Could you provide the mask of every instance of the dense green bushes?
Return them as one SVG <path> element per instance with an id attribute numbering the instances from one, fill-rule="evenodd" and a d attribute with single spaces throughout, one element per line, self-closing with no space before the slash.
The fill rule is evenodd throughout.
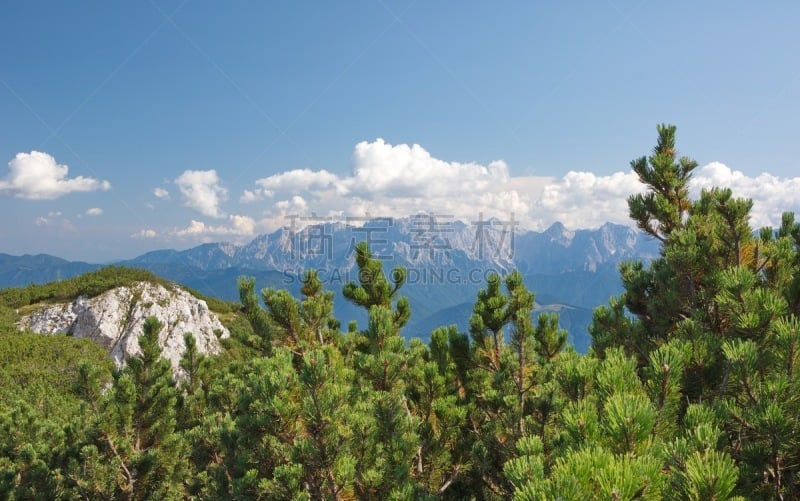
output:
<path id="1" fill-rule="evenodd" d="M 332 314 L 332 297 L 313 271 L 305 275 L 300 299 L 270 288 L 257 296 L 253 280 L 240 280 L 241 315 L 222 356 L 202 357 L 189 337 L 181 366 L 187 376 L 176 383 L 156 344 L 159 323 L 149 320 L 141 340 L 143 352 L 113 376 L 90 347 L 67 338 L 10 334 L 0 335 L 0 379 L 6 404 L 0 407 L 0 490 L 13 497 L 72 498 L 447 499 L 796 499 L 800 497 L 800 324 L 800 225 L 787 213 L 780 228 L 753 233 L 747 222 L 750 201 L 735 199 L 728 190 L 708 190 L 692 201 L 686 188 L 695 162 L 676 155 L 673 127 L 661 126 L 654 154 L 632 164 L 649 191 L 628 201 L 635 223 L 662 242 L 662 255 L 648 266 L 628 262 L 620 268 L 626 292 L 595 312 L 592 351 L 581 356 L 565 344 L 566 335 L 553 315 L 530 321 L 534 297 L 517 273 L 491 276 L 476 300 L 468 334 L 447 326 L 434 331 L 428 344 L 400 336 L 411 312 L 401 295 L 405 274 L 401 268 L 387 275 L 364 243 L 355 249 L 360 282 L 346 285 L 344 297 L 368 312 L 368 325 L 350 325 L 346 333 Z M 67 292 L 96 290 L 118 279 L 102 275 L 26 292 L 9 291 L 3 300 L 20 304 L 56 298 Z"/>

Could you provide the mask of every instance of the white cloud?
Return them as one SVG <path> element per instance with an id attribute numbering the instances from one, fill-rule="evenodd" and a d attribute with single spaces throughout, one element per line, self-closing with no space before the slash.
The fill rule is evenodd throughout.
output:
<path id="1" fill-rule="evenodd" d="M 87 192 L 110 189 L 110 182 L 80 176 L 73 178 L 68 178 L 69 166 L 57 164 L 53 156 L 46 153 L 35 151 L 28 153 L 19 153 L 8 163 L 9 171 L 8 176 L 0 180 L 0 193 L 7 192 L 17 198 L 33 200 L 52 199 L 74 192 Z"/>
<path id="2" fill-rule="evenodd" d="M 192 220 L 188 226 L 184 228 L 172 231 L 171 235 L 183 238 L 187 237 L 202 241 L 210 241 L 214 238 L 232 238 L 235 240 L 241 241 L 256 235 L 258 231 L 266 229 L 262 224 L 258 223 L 252 218 L 248 216 L 238 215 L 228 215 L 227 224 L 213 225 L 209 225 L 201 221 Z"/>
<path id="3" fill-rule="evenodd" d="M 644 188 L 633 171 L 617 172 L 607 176 L 599 176 L 586 172 L 569 172 L 562 179 L 547 186 L 537 205 L 551 222 L 557 220 L 572 228 L 582 228 L 593 227 L 608 221 L 624 224 L 633 224 L 628 215 L 627 197 L 635 193 L 642 192 Z M 698 198 L 701 190 L 716 187 L 731 189 L 735 197 L 753 199 L 750 226 L 757 228 L 769 225 L 778 226 L 781 221 L 781 213 L 788 211 L 800 212 L 800 177 L 781 178 L 765 173 L 752 177 L 718 162 L 712 162 L 696 169 L 690 181 L 690 190 L 692 198 Z"/>
<path id="4" fill-rule="evenodd" d="M 175 235 L 179 236 L 196 235 L 206 233 L 206 224 L 200 221 L 192 220 L 187 228 L 180 230 L 175 231 Z"/>
<path id="5" fill-rule="evenodd" d="M 237 215 L 231 215 L 229 218 L 230 226 L 232 234 L 246 236 L 251 236 L 255 235 L 257 225 L 254 219 L 247 216 Z"/>
<path id="6" fill-rule="evenodd" d="M 242 204 L 251 203 L 263 199 L 264 195 L 258 190 L 249 190 L 245 189 L 242 195 L 239 200 Z"/>
<path id="7" fill-rule="evenodd" d="M 289 215 L 293 214 L 304 215 L 308 208 L 307 202 L 300 195 L 294 195 L 288 200 L 277 201 L 274 206 L 279 209 L 283 215 Z"/>
<path id="8" fill-rule="evenodd" d="M 753 208 L 751 212 L 751 226 L 756 228 L 769 225 L 774 226 L 780 226 L 782 212 L 790 211 L 800 212 L 800 177 L 788 178 L 779 178 L 767 173 L 760 174 L 755 177 L 746 176 L 743 172 L 733 170 L 720 162 L 712 162 L 695 171 L 691 184 L 694 196 L 698 196 L 701 189 L 715 187 L 730 187 L 735 197 L 753 199 Z"/>
<path id="9" fill-rule="evenodd" d="M 157 232 L 152 229 L 143 229 L 131 235 L 132 238 L 141 239 L 151 239 L 157 237 Z"/>
<path id="10" fill-rule="evenodd" d="M 286 224 L 288 215 L 362 216 L 366 215 L 400 217 L 424 211 L 470 221 L 479 216 L 505 219 L 512 213 L 523 229 L 542 230 L 558 220 L 571 229 L 596 227 L 609 221 L 633 226 L 628 214 L 627 198 L 645 189 L 631 170 L 602 175 L 586 171 L 571 171 L 560 178 L 533 176 L 512 176 L 507 165 L 499 160 L 486 164 L 453 162 L 437 159 L 419 145 L 391 145 L 380 139 L 373 142 L 362 142 L 355 147 L 350 174 L 339 176 L 325 170 L 295 169 L 257 180 L 254 189 L 244 191 L 239 202 L 265 204 L 263 216 L 255 229 L 273 229 Z M 715 186 L 732 188 L 735 196 L 753 198 L 754 204 L 751 221 L 753 226 L 778 225 L 782 211 L 800 211 L 800 177 L 787 179 L 764 174 L 751 177 L 715 161 L 697 169 L 691 182 L 692 195 L 697 198 L 701 188 Z M 232 234 L 223 227 L 206 226 L 193 229 L 202 234 Z"/>
<path id="11" fill-rule="evenodd" d="M 495 161 L 485 166 L 475 163 L 450 162 L 437 159 L 419 145 L 391 145 L 380 139 L 373 142 L 362 142 L 356 145 L 353 156 L 353 168 L 350 175 L 341 177 L 324 170 L 296 169 L 257 180 L 255 189 L 244 191 L 239 201 L 245 203 L 268 199 L 272 200 L 266 216 L 277 227 L 280 217 L 294 213 L 342 214 L 362 216 L 368 213 L 377 216 L 396 216 L 412 214 L 421 210 L 450 215 L 465 219 L 474 219 L 481 210 L 496 217 L 507 217 L 509 213 L 526 214 L 531 210 L 531 197 L 542 189 L 549 178 L 512 178 L 504 161 Z M 524 193 L 520 188 L 532 189 Z"/>
<path id="12" fill-rule="evenodd" d="M 153 193 L 156 198 L 168 200 L 170 197 L 169 191 L 163 188 L 157 187 L 153 189 Z"/>
<path id="13" fill-rule="evenodd" d="M 227 199 L 227 190 L 222 186 L 215 170 L 200 171 L 190 170 L 186 170 L 182 175 L 175 179 L 175 183 L 183 196 L 184 205 L 196 210 L 202 214 L 211 217 L 220 218 L 225 216 L 224 212 L 220 209 L 219 205 Z"/>
<path id="14" fill-rule="evenodd" d="M 37 226 L 41 227 L 45 226 L 49 226 L 61 220 L 62 212 L 60 211 L 49 211 L 46 216 L 41 216 L 37 217 L 34 223 Z"/>
<path id="15" fill-rule="evenodd" d="M 534 215 L 539 222 L 539 227 L 545 227 L 554 222 L 559 221 L 569 228 L 587 228 L 596 227 L 606 222 L 613 222 L 623 224 L 631 224 L 628 214 L 627 199 L 631 194 L 643 191 L 644 187 L 634 172 L 618 172 L 605 176 L 599 176 L 590 172 L 569 171 L 562 179 L 546 185 L 540 198 L 536 201 Z"/>
<path id="16" fill-rule="evenodd" d="M 315 171 L 308 169 L 296 169 L 262 179 L 256 182 L 264 191 L 267 196 L 272 196 L 273 191 L 277 189 L 294 191 L 296 192 L 312 188 L 324 188 L 329 186 L 338 181 L 338 177 L 325 170 Z"/>
<path id="17" fill-rule="evenodd" d="M 325 170 L 315 171 L 308 169 L 295 169 L 257 180 L 258 189 L 250 190 L 245 190 L 240 198 L 240 203 L 249 203 L 267 198 L 271 198 L 275 196 L 276 191 L 289 194 L 295 194 L 311 190 L 325 189 L 339 185 L 339 177 Z"/>
<path id="18" fill-rule="evenodd" d="M 88 216 L 99 216 L 103 214 L 103 210 L 100 208 L 95 208 L 90 208 L 84 213 Z"/>
<path id="19" fill-rule="evenodd" d="M 404 144 L 395 146 L 385 143 L 381 138 L 373 142 L 362 142 L 357 145 L 353 156 L 354 167 L 352 176 L 346 179 L 341 183 L 349 194 L 373 196 L 377 194 L 405 197 L 419 197 L 436 198 L 464 192 L 482 192 L 493 185 L 505 183 L 510 177 L 507 165 L 502 161 L 496 161 L 484 166 L 474 163 L 448 162 L 434 158 L 425 149 L 418 145 L 409 146 Z"/>

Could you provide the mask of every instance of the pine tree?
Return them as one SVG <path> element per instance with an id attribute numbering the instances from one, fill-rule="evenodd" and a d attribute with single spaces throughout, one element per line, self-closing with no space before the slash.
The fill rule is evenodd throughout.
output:
<path id="1" fill-rule="evenodd" d="M 255 291 L 255 278 L 240 277 L 238 281 L 238 286 L 242 310 L 253 331 L 253 336 L 243 340 L 261 353 L 267 355 L 271 352 L 274 340 L 274 332 L 275 328 L 266 312 L 260 307 L 258 297 Z"/>
<path id="2" fill-rule="evenodd" d="M 344 361 L 339 351 L 334 346 L 325 346 L 306 353 L 299 375 L 299 381 L 301 388 L 303 433 L 294 441 L 292 449 L 292 461 L 303 466 L 302 484 L 313 499 L 342 499 L 352 494 L 357 467 L 350 442 L 353 431 L 351 419 L 354 411 L 351 404 L 353 372 L 344 366 Z"/>
<path id="3" fill-rule="evenodd" d="M 797 302 L 798 238 L 800 232 L 792 214 L 784 214 L 780 229 L 762 228 L 757 236 L 748 223 L 753 201 L 735 198 L 729 188 L 702 189 L 698 200 L 688 198 L 688 180 L 695 163 L 688 159 L 675 160 L 675 127 L 660 125 L 658 144 L 652 157 L 633 162 L 634 169 L 649 192 L 629 198 L 630 213 L 639 227 L 662 242 L 661 256 L 646 266 L 638 261 L 620 267 L 625 291 L 621 299 L 597 311 L 592 329 L 595 351 L 605 357 L 615 345 L 637 359 L 650 399 L 658 411 L 654 434 L 667 442 L 665 450 L 675 476 L 675 486 L 686 498 L 726 497 L 737 489 L 751 497 L 790 498 L 798 496 L 797 403 L 800 399 L 793 372 L 798 335 L 793 314 Z M 698 424 L 689 412 L 718 416 L 715 431 L 699 442 L 676 432 Z"/>
<path id="4" fill-rule="evenodd" d="M 419 442 L 416 461 L 412 465 L 412 475 L 426 495 L 456 498 L 467 495 L 464 484 L 465 474 L 469 468 L 471 441 L 467 419 L 468 410 L 464 384 L 465 378 L 454 358 L 468 355 L 468 338 L 454 326 L 434 330 L 427 346 L 419 340 L 412 340 L 409 355 L 410 360 L 407 372 L 407 393 L 410 410 L 415 416 L 419 416 L 417 431 Z"/>
<path id="5" fill-rule="evenodd" d="M 186 452 L 182 438 L 176 431 L 177 405 L 177 394 L 169 361 L 162 359 L 158 336 L 163 326 L 154 316 L 145 320 L 143 335 L 139 336 L 140 354 L 129 359 L 126 366 L 116 374 L 111 389 L 103 395 L 95 377 L 87 367 L 83 369 L 82 390 L 92 415 L 90 435 L 92 439 L 83 449 L 83 464 L 75 465 L 88 474 L 74 474 L 84 490 L 92 489 L 93 496 L 110 496 L 129 499 L 182 498 L 187 467 L 185 459 Z"/>
<path id="6" fill-rule="evenodd" d="M 291 348 L 300 354 L 309 349 L 340 341 L 338 331 L 340 324 L 332 315 L 334 295 L 332 291 L 325 291 L 316 271 L 310 269 L 303 275 L 301 292 L 303 299 L 299 302 L 286 290 L 267 289 L 261 292 L 269 319 L 275 326 L 274 330 L 280 344 Z"/>
<path id="7" fill-rule="evenodd" d="M 185 333 L 184 338 L 185 349 L 180 361 L 179 366 L 182 372 L 178 387 L 179 391 L 178 397 L 178 425 L 181 430 L 186 430 L 197 426 L 202 418 L 203 410 L 208 404 L 207 400 L 209 391 L 211 366 L 212 360 L 198 350 L 196 339 L 191 333 Z"/>
<path id="8" fill-rule="evenodd" d="M 658 139 L 652 156 L 640 158 L 631 162 L 631 167 L 648 189 L 646 193 L 631 196 L 628 200 L 631 217 L 642 231 L 666 243 L 674 231 L 681 229 L 684 225 L 686 214 L 690 209 L 689 190 L 689 182 L 692 172 L 697 166 L 696 162 L 687 157 L 678 158 L 675 143 L 676 126 L 662 124 L 657 127 Z"/>
<path id="9" fill-rule="evenodd" d="M 354 453 L 356 458 L 355 493 L 360 499 L 376 499 L 386 495 L 399 499 L 413 496 L 417 488 L 412 477 L 412 463 L 415 457 L 419 463 L 421 451 L 416 430 L 420 422 L 409 406 L 407 374 L 411 360 L 404 340 L 400 335 L 400 329 L 408 322 L 410 311 L 407 298 L 396 296 L 406 277 L 406 270 L 401 267 L 392 269 L 391 280 L 387 279 L 380 261 L 373 258 L 367 242 L 361 242 L 354 247 L 359 283 L 351 282 L 344 286 L 343 294 L 346 299 L 367 310 L 369 317 L 367 329 L 350 334 L 350 342 L 356 348 L 348 353 L 356 374 L 355 414 L 358 423 L 354 426 Z"/>
<path id="10" fill-rule="evenodd" d="M 258 305 L 252 280 L 240 279 L 240 293 L 246 303 L 244 310 L 265 356 L 243 362 L 235 361 L 227 367 L 228 373 L 211 388 L 208 400 L 212 405 L 228 390 L 234 396 L 229 408 L 231 419 L 225 421 L 206 419 L 196 434 L 208 429 L 216 437 L 205 441 L 196 462 L 205 466 L 195 492 L 215 497 L 255 497 L 273 499 L 301 498 L 330 499 L 348 498 L 355 490 L 355 461 L 351 451 L 354 433 L 352 422 L 358 422 L 358 413 L 353 410 L 351 401 L 358 396 L 352 369 L 346 367 L 340 349 L 339 323 L 333 316 L 333 294 L 324 290 L 316 272 L 310 270 L 304 276 L 300 302 L 285 291 L 267 289 L 261 292 L 265 308 Z"/>
<path id="11" fill-rule="evenodd" d="M 475 488 L 482 488 L 489 496 L 507 496 L 513 491 L 504 474 L 504 465 L 517 455 L 516 442 L 532 433 L 536 434 L 549 451 L 555 438 L 548 433 L 560 405 L 552 384 L 548 381 L 552 362 L 562 350 L 566 341 L 566 332 L 558 328 L 558 317 L 540 316 L 538 325 L 534 327 L 531 317 L 535 296 L 525 287 L 520 272 L 512 272 L 503 281 L 497 274 L 489 275 L 486 288 L 479 292 L 470 323 L 472 342 L 471 358 L 468 362 L 467 386 L 470 403 L 470 418 L 475 436 L 472 452 L 475 466 Z M 506 327 L 510 327 L 510 343 L 506 342 Z M 506 293 L 502 292 L 501 285 L 505 285 Z"/>
<path id="12" fill-rule="evenodd" d="M 355 245 L 355 258 L 358 269 L 358 275 L 359 283 L 351 282 L 345 285 L 342 292 L 345 299 L 368 310 L 375 306 L 380 306 L 393 311 L 392 316 L 392 320 L 396 333 L 407 323 L 410 315 L 410 307 L 407 299 L 403 297 L 398 297 L 393 309 L 393 304 L 399 290 L 405 282 L 407 277 L 407 270 L 403 267 L 396 267 L 391 271 L 390 278 L 386 278 L 381 261 L 373 258 L 367 242 L 361 242 Z"/>

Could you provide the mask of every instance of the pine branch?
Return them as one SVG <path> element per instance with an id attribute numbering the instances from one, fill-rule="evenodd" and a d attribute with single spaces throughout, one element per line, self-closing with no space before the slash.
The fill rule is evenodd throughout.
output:
<path id="1" fill-rule="evenodd" d="M 450 485 L 454 482 L 458 475 L 462 464 L 457 464 L 453 472 L 450 476 L 442 485 L 437 491 L 435 495 L 440 496 L 450 487 Z"/>
<path id="2" fill-rule="evenodd" d="M 419 474 L 422 474 L 424 472 L 422 450 L 422 445 L 418 445 L 417 450 L 417 469 Z M 402 404 L 405 410 L 410 423 L 413 424 L 413 417 L 407 403 L 407 399 L 404 395 L 402 399 Z"/>
<path id="3" fill-rule="evenodd" d="M 116 448 L 109 434 L 106 432 L 105 437 L 107 442 L 114 456 L 118 459 L 127 479 L 129 488 L 132 491 L 136 480 L 134 476 L 127 467 L 124 461 L 119 453 Z"/>

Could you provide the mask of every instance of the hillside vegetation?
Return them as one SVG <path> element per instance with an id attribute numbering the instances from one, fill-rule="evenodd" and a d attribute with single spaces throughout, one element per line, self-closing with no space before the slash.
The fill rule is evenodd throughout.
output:
<path id="1" fill-rule="evenodd" d="M 190 336 L 181 365 L 187 376 L 176 383 L 158 345 L 159 321 L 148 320 L 140 341 L 142 352 L 119 371 L 111 371 L 90 348 L 63 337 L 44 338 L 70 347 L 61 355 L 31 335 L 5 331 L 0 338 L 0 379 L 7 394 L 0 404 L 0 491 L 13 498 L 437 499 L 800 499 L 800 243 L 800 224 L 787 212 L 780 227 L 754 231 L 748 223 L 752 201 L 737 198 L 726 188 L 705 189 L 697 200 L 690 198 L 688 184 L 696 163 L 677 154 L 674 127 L 661 125 L 653 153 L 631 163 L 647 191 L 628 199 L 631 218 L 661 244 L 660 256 L 649 264 L 628 261 L 619 267 L 625 292 L 594 312 L 590 353 L 582 356 L 568 346 L 556 313 L 530 320 L 535 298 L 518 272 L 491 276 L 474 301 L 468 332 L 445 326 L 432 331 L 429 343 L 401 337 L 412 313 L 402 293 L 406 270 L 385 270 L 364 242 L 355 248 L 358 281 L 344 285 L 343 297 L 369 315 L 365 325 L 343 324 L 333 317 L 333 297 L 313 270 L 304 275 L 300 298 L 273 288 L 256 293 L 254 279 L 240 278 L 240 312 L 250 327 L 236 330 L 221 357 L 198 355 Z M 115 282 L 114 273 L 140 273 L 111 268 L 65 286 L 58 284 L 1 292 L 2 303 L 14 307 L 97 290 L 84 281 Z M 61 373 L 68 383 L 54 384 Z"/>
<path id="2" fill-rule="evenodd" d="M 8 322 L 15 319 L 16 312 L 10 312 L 43 302 L 51 303 L 70 302 L 79 296 L 94 297 L 114 288 L 131 285 L 137 282 L 147 282 L 156 283 L 170 289 L 177 285 L 172 282 L 164 279 L 146 270 L 134 268 L 115 266 L 109 266 L 61 281 L 44 284 L 31 284 L 25 287 L 0 289 L 0 329 L 4 322 L 7 329 Z M 220 314 L 227 314 L 235 311 L 237 307 L 235 303 L 228 302 L 204 295 L 186 287 L 180 286 L 199 299 L 206 301 L 211 311 Z"/>

